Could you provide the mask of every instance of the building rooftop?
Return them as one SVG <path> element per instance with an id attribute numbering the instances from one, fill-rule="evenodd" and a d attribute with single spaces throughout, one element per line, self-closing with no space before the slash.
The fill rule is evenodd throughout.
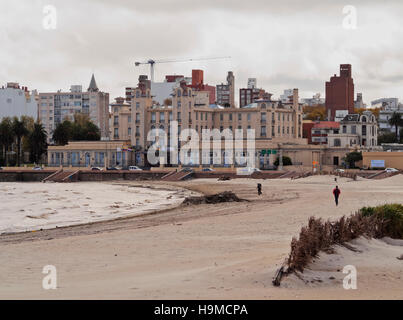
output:
<path id="1" fill-rule="evenodd" d="M 322 122 L 314 123 L 316 124 L 312 127 L 315 129 L 319 129 L 332 128 L 338 129 L 340 127 L 340 123 L 339 122 L 331 121 L 320 121 Z"/>

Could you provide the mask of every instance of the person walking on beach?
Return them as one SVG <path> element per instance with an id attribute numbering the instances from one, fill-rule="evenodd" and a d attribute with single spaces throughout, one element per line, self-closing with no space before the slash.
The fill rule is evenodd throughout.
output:
<path id="1" fill-rule="evenodd" d="M 339 189 L 337 185 L 334 190 L 333 188 L 333 193 L 335 200 L 336 206 L 338 206 L 338 202 L 339 196 L 341 193 L 340 189 Z"/>
<path id="2" fill-rule="evenodd" d="M 259 196 L 262 195 L 262 186 L 259 182 L 257 185 L 258 194 Z"/>

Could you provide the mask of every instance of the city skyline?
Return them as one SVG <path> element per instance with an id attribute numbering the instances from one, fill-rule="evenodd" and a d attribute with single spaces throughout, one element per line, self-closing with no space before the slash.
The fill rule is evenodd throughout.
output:
<path id="1" fill-rule="evenodd" d="M 232 56 L 229 60 L 163 64 L 156 66 L 156 81 L 163 81 L 165 74 L 180 74 L 191 76 L 191 69 L 203 69 L 205 73 L 205 83 L 212 85 L 225 83 L 227 72 L 234 71 L 236 90 L 247 87 L 247 79 L 251 77 L 258 79 L 258 86 L 273 94 L 275 99 L 286 89 L 300 88 L 300 98 L 308 98 L 318 92 L 325 97 L 325 82 L 338 72 L 339 64 L 351 64 L 356 93 L 361 92 L 366 103 L 381 97 L 396 97 L 402 99 L 403 77 L 400 72 L 403 68 L 402 50 L 396 41 L 403 32 L 398 28 L 399 14 L 403 12 L 403 7 L 397 0 L 381 6 L 374 1 L 354 1 L 347 3 L 356 7 L 357 15 L 357 28 L 353 30 L 343 28 L 343 9 L 346 3 L 334 3 L 329 1 L 289 2 L 285 5 L 270 1 L 251 1 L 244 5 L 241 1 L 222 1 L 218 4 L 207 1 L 196 3 L 178 0 L 168 5 L 161 1 L 154 1 L 150 4 L 134 1 L 116 1 L 111 4 L 106 1 L 72 1 L 67 4 L 57 0 L 51 3 L 57 10 L 57 24 L 54 30 L 44 30 L 42 23 L 45 16 L 43 9 L 48 3 L 38 0 L 2 4 L 0 38 L 2 42 L 0 80 L 2 84 L 14 81 L 40 91 L 68 90 L 71 84 L 87 85 L 90 74 L 95 73 L 100 89 L 110 93 L 112 98 L 124 95 L 124 88 L 134 86 L 140 74 L 149 74 L 148 66 L 134 67 L 134 61 L 151 58 L 175 59 L 217 56 Z"/>

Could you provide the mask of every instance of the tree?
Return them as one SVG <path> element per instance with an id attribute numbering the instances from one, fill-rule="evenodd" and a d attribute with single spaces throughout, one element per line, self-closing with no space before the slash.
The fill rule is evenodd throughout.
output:
<path id="1" fill-rule="evenodd" d="M 65 119 L 62 123 L 57 126 L 53 134 L 53 139 L 57 145 L 66 145 L 70 140 L 75 141 L 99 141 L 101 137 L 99 128 L 89 119 L 87 115 L 80 114 L 76 114 L 74 118 L 74 122 Z"/>
<path id="2" fill-rule="evenodd" d="M 326 118 L 326 110 L 325 106 L 321 105 L 318 105 L 314 106 L 306 106 L 303 108 L 304 118 L 304 119 L 309 120 L 315 121 L 319 120 L 320 121 L 324 121 Z"/>
<path id="3" fill-rule="evenodd" d="M 66 145 L 70 139 L 72 135 L 72 125 L 70 121 L 66 120 L 61 123 L 57 125 L 56 129 L 54 130 L 52 138 L 55 143 L 62 146 Z"/>
<path id="4" fill-rule="evenodd" d="M 383 132 L 385 133 L 381 133 L 378 137 L 378 145 L 381 145 L 383 143 L 391 143 L 395 142 L 395 134 L 391 132 Z"/>
<path id="5" fill-rule="evenodd" d="M 30 133 L 28 137 L 30 156 L 30 161 L 34 163 L 39 163 L 40 160 L 43 154 L 46 152 L 47 148 L 47 134 L 42 124 L 38 123 L 35 123 L 33 129 Z"/>
<path id="6" fill-rule="evenodd" d="M 286 156 L 283 156 L 283 166 L 288 166 L 292 165 L 292 161 L 290 157 Z M 276 160 L 274 163 L 275 166 L 279 166 L 280 160 L 278 156 Z"/>
<path id="7" fill-rule="evenodd" d="M 356 111 L 353 111 L 357 114 L 358 114 L 362 115 L 363 113 L 364 112 L 370 110 L 374 116 L 377 118 L 375 119 L 379 119 L 379 113 L 381 110 L 381 108 L 373 108 L 369 109 L 365 108 L 355 108 L 354 110 Z"/>
<path id="8" fill-rule="evenodd" d="M 17 166 L 19 167 L 21 163 L 21 141 L 24 136 L 28 135 L 29 132 L 23 119 L 19 120 L 16 116 L 13 120 L 12 125 L 12 131 L 16 139 L 17 151 L 16 150 L 17 158 Z"/>
<path id="9" fill-rule="evenodd" d="M 166 98 L 163 103 L 164 103 L 164 106 L 171 106 L 172 104 L 172 99 L 168 98 Z"/>
<path id="10" fill-rule="evenodd" d="M 388 122 L 393 127 L 394 125 L 395 129 L 395 137 L 397 143 L 398 141 L 399 126 L 403 126 L 403 120 L 400 113 L 394 112 Z"/>
<path id="11" fill-rule="evenodd" d="M 2 151 L 5 165 L 8 166 L 8 156 L 7 154 L 11 145 L 12 145 L 14 138 L 14 136 L 12 130 L 12 122 L 10 118 L 6 117 L 7 118 L 3 118 L 0 124 L 0 144 L 2 148 Z"/>
<path id="12" fill-rule="evenodd" d="M 347 163 L 349 164 L 349 168 L 355 168 L 355 164 L 357 161 L 361 161 L 363 159 L 362 156 L 362 152 L 361 152 L 354 151 L 347 154 L 346 155 L 343 160 Z"/>
<path id="13" fill-rule="evenodd" d="M 25 116 L 21 116 L 21 120 L 25 123 L 26 129 L 27 127 L 28 132 L 32 132 L 34 129 L 34 127 L 35 121 L 33 117 Z M 22 152 L 28 152 L 30 151 L 29 140 L 29 134 L 28 134 L 22 138 L 21 146 L 22 150 Z"/>

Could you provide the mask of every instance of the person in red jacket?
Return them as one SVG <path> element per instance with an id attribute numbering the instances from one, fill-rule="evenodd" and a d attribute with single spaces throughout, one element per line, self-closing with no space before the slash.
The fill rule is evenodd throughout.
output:
<path id="1" fill-rule="evenodd" d="M 336 206 L 338 206 L 338 202 L 339 196 L 341 193 L 340 189 L 339 189 L 337 185 L 333 190 L 333 194 L 335 199 Z"/>

